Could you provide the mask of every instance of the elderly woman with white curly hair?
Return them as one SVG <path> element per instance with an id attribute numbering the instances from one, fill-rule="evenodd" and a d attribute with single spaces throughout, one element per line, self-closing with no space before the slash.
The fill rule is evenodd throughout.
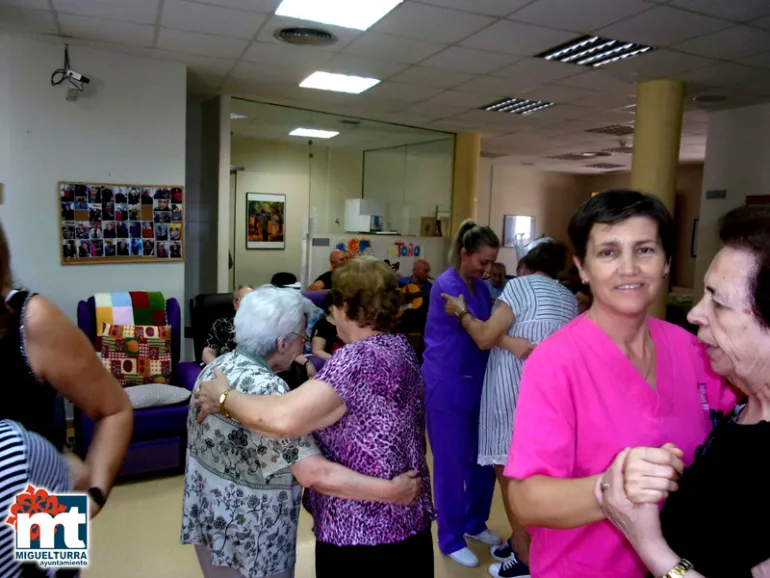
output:
<path id="1" fill-rule="evenodd" d="M 181 543 L 194 545 L 205 578 L 291 578 L 294 574 L 296 539 L 302 486 L 336 497 L 406 505 L 416 500 L 421 490 L 420 480 L 407 473 L 389 480 L 363 475 L 327 460 L 321 455 L 311 435 L 279 440 L 251 432 L 226 413 L 209 415 L 198 425 L 199 410 L 191 403 L 188 421 L 188 438 Z M 280 395 L 289 392 L 288 385 L 275 374 L 286 369 L 301 352 L 306 339 L 306 318 L 313 305 L 296 291 L 264 286 L 245 296 L 234 320 L 237 349 L 216 359 L 202 371 L 196 384 L 196 392 L 201 382 L 215 378 L 215 369 L 229 380 L 231 387 L 222 396 L 232 391 L 262 395 Z"/>

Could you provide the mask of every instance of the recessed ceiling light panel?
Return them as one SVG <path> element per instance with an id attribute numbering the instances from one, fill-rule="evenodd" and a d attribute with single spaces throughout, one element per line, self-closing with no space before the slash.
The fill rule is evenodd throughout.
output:
<path id="1" fill-rule="evenodd" d="M 394 9 L 403 0 L 283 0 L 276 11 L 276 15 L 332 25 L 359 30 L 366 30 Z"/>
<path id="2" fill-rule="evenodd" d="M 377 79 L 354 76 L 317 71 L 304 80 L 299 87 L 309 88 L 354 94 L 359 94 L 380 83 L 381 81 Z"/>
<path id="3" fill-rule="evenodd" d="M 290 136 L 296 136 L 313 138 L 326 139 L 332 138 L 338 135 L 340 132 L 315 129 L 303 128 L 297 128 L 290 132 Z"/>
<path id="4" fill-rule="evenodd" d="M 535 56 L 547 60 L 592 67 L 599 67 L 619 61 L 635 57 L 653 50 L 653 47 L 595 36 L 584 36 L 547 50 Z"/>
<path id="5" fill-rule="evenodd" d="M 490 104 L 481 108 L 481 110 L 496 112 L 510 113 L 513 114 L 526 115 L 554 106 L 554 103 L 543 101 L 537 101 L 515 98 L 508 98 Z"/>
<path id="6" fill-rule="evenodd" d="M 608 126 L 591 129 L 586 130 L 586 132 L 600 134 L 605 134 L 617 136 L 621 136 L 630 135 L 634 133 L 634 127 L 627 125 L 610 125 Z"/>

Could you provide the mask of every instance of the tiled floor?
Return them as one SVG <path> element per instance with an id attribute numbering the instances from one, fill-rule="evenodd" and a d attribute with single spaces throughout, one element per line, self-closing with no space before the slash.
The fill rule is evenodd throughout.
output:
<path id="1" fill-rule="evenodd" d="M 92 523 L 90 537 L 91 566 L 83 573 L 85 578 L 202 578 L 192 547 L 179 545 L 183 480 L 182 475 L 119 485 L 113 490 L 108 506 Z M 481 566 L 474 569 L 462 568 L 439 554 L 436 546 L 436 578 L 475 578 L 488 577 L 487 566 L 493 562 L 486 546 L 470 544 L 481 560 Z M 311 531 L 312 521 L 304 510 L 300 522 L 296 578 L 313 578 L 314 538 Z M 498 490 L 495 496 L 489 528 L 501 535 L 508 533 L 507 523 Z"/>

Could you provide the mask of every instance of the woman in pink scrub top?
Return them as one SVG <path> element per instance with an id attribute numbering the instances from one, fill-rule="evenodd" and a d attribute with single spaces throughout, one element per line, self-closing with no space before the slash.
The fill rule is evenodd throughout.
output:
<path id="1" fill-rule="evenodd" d="M 633 191 L 610 191 L 590 198 L 572 219 L 568 230 L 576 253 L 575 259 L 583 282 L 589 284 L 595 297 L 591 309 L 537 347 L 524 367 L 512 445 L 505 472 L 511 480 L 508 490 L 513 509 L 532 534 L 530 568 L 535 578 L 641 578 L 647 574 L 644 565 L 618 529 L 606 518 L 595 496 L 596 487 L 618 453 L 633 447 L 625 462 L 626 492 L 633 503 L 657 503 L 676 488 L 675 478 L 693 459 L 696 447 L 708 436 L 716 410 L 730 410 L 736 399 L 720 378 L 710 371 L 704 352 L 695 337 L 681 328 L 648 316 L 648 310 L 664 290 L 673 246 L 673 219 L 659 199 Z"/>

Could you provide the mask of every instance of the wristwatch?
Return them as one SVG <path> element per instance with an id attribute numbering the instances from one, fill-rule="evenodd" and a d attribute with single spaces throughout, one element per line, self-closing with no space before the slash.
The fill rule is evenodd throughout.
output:
<path id="1" fill-rule="evenodd" d="M 683 559 L 667 573 L 660 578 L 681 578 L 685 576 L 690 570 L 694 569 L 694 565 L 686 559 Z"/>
<path id="2" fill-rule="evenodd" d="M 234 389 L 231 387 L 227 387 L 224 391 L 219 398 L 220 413 L 222 413 L 227 419 L 231 419 L 231 416 L 224 406 L 228 395 Z"/>
<path id="3" fill-rule="evenodd" d="M 87 493 L 94 503 L 100 507 L 98 508 L 103 508 L 106 503 L 107 497 L 101 489 L 97 487 L 92 487 L 87 490 Z"/>

